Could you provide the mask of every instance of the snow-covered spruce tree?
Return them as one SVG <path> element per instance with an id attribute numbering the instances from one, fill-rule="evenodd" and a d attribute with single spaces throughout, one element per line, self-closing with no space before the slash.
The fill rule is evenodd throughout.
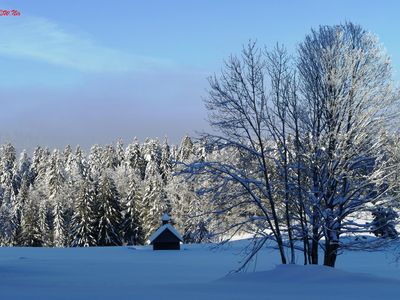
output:
<path id="1" fill-rule="evenodd" d="M 97 246 L 113 246 L 122 245 L 121 231 L 122 213 L 122 208 L 120 202 L 120 197 L 113 180 L 104 172 L 100 177 L 97 196 L 96 214 L 97 216 L 96 225 L 97 229 Z"/>
<path id="2" fill-rule="evenodd" d="M 12 236 L 13 245 L 19 245 L 20 238 L 22 230 L 21 223 L 23 208 L 26 201 L 28 197 L 28 192 L 30 184 L 30 169 L 31 161 L 27 154 L 25 150 L 21 152 L 20 157 L 18 162 L 15 166 L 13 173 L 13 183 L 14 195 L 12 203 L 12 207 L 13 237 Z"/>
<path id="3" fill-rule="evenodd" d="M 68 147 L 63 151 L 67 153 L 67 157 L 64 156 L 65 165 L 64 172 L 65 170 L 66 181 L 62 190 L 55 200 L 59 208 L 55 207 L 55 222 L 60 224 L 54 227 L 61 229 L 61 235 L 65 237 L 64 245 L 68 246 L 72 245 L 74 241 L 72 220 L 75 213 L 75 209 L 83 182 L 87 182 L 90 170 L 85 155 L 79 145 L 73 153 L 70 148 L 67 152 Z M 60 217 L 56 217 L 58 213 L 60 213 Z"/>
<path id="4" fill-rule="evenodd" d="M 0 241 L 1 245 L 8 245 L 12 244 L 13 222 L 12 223 L 13 215 L 13 204 L 15 201 L 15 197 L 17 194 L 17 190 L 13 187 L 15 187 L 14 176 L 14 170 L 16 162 L 16 152 L 14 147 L 10 144 L 5 144 L 0 147 Z"/>
<path id="5" fill-rule="evenodd" d="M 40 208 L 40 203 L 42 199 L 40 192 L 31 185 L 27 194 L 27 199 L 24 201 L 21 218 L 21 232 L 19 240 L 19 245 L 22 246 L 39 247 L 47 245 L 44 240 L 44 235 L 42 229 L 41 223 Z M 22 190 L 20 195 L 24 195 Z"/>
<path id="6" fill-rule="evenodd" d="M 63 247 L 69 245 L 69 220 L 67 220 L 69 210 L 65 209 L 65 204 L 60 196 L 59 198 L 54 199 L 53 206 L 53 247 Z"/>
<path id="7" fill-rule="evenodd" d="M 115 161 L 118 167 L 119 166 L 125 161 L 125 151 L 123 142 L 120 138 L 116 143 L 115 148 L 116 155 L 115 157 Z"/>
<path id="8" fill-rule="evenodd" d="M 20 188 L 17 196 L 15 199 L 12 209 L 12 213 L 13 231 L 12 236 L 13 245 L 16 246 L 23 245 L 22 238 L 22 227 L 23 227 L 22 223 L 24 208 L 26 203 L 28 199 L 29 187 L 29 177 L 27 173 L 21 178 Z"/>
<path id="9" fill-rule="evenodd" d="M 88 177 L 89 175 L 89 165 L 87 161 L 86 157 L 80 146 L 77 146 L 74 155 L 70 156 L 66 164 L 66 169 L 69 174 L 68 178 L 71 184 L 72 184 L 81 180 Z"/>
<path id="10" fill-rule="evenodd" d="M 102 163 L 105 168 L 111 169 L 115 169 L 121 163 L 120 158 L 114 146 L 112 145 L 106 145 L 102 150 L 101 157 Z"/>
<path id="11" fill-rule="evenodd" d="M 168 211 L 168 205 L 164 188 L 164 184 L 159 169 L 157 162 L 152 156 L 148 156 L 149 160 L 146 167 L 146 173 L 144 183 L 144 189 L 142 202 L 139 205 L 140 209 L 140 218 L 142 221 L 145 240 L 159 227 L 161 217 L 164 212 Z"/>
<path id="12" fill-rule="evenodd" d="M 68 233 L 65 227 L 66 220 L 65 219 L 65 215 L 68 203 L 67 199 L 67 187 L 68 179 L 64 164 L 64 159 L 58 150 L 55 150 L 52 154 L 50 158 L 48 167 L 46 171 L 46 181 L 48 193 L 48 198 L 50 209 L 52 209 L 52 224 L 51 225 L 53 237 L 53 246 L 60 247 L 67 245 Z"/>
<path id="13" fill-rule="evenodd" d="M 88 163 L 89 167 L 88 174 L 95 180 L 99 178 L 102 173 L 103 169 L 107 168 L 106 167 L 103 155 L 103 151 L 104 152 L 102 147 L 98 145 L 95 145 L 91 147 L 90 152 L 88 158 Z"/>
<path id="14" fill-rule="evenodd" d="M 94 183 L 88 179 L 79 182 L 79 187 L 75 201 L 74 208 L 74 213 L 72 218 L 71 233 L 71 246 L 75 247 L 77 246 L 81 246 L 85 247 L 94 246 L 97 244 L 97 229 L 95 226 L 96 217 L 95 206 L 96 196 L 97 196 L 95 183 Z"/>
<path id="15" fill-rule="evenodd" d="M 139 176 L 136 171 L 130 169 L 130 172 L 128 176 L 129 180 L 128 192 L 123 202 L 123 207 L 124 211 L 122 225 L 122 233 L 124 242 L 129 245 L 140 245 L 145 243 L 145 238 L 143 230 L 143 222 L 141 218 L 143 214 L 141 213 L 143 197 L 143 186 Z"/>
<path id="16" fill-rule="evenodd" d="M 193 156 L 194 152 L 194 145 L 192 140 L 187 134 L 183 139 L 181 143 L 179 148 L 177 160 L 180 161 L 188 161 L 189 158 Z"/>
<path id="17" fill-rule="evenodd" d="M 147 163 L 151 161 L 155 163 L 158 169 L 160 168 L 160 167 L 162 152 L 160 143 L 158 139 L 146 139 L 142 147 L 142 153 L 143 157 Z"/>
<path id="18" fill-rule="evenodd" d="M 171 153 L 167 138 L 165 138 L 164 142 L 161 149 L 160 171 L 160 172 L 165 185 L 169 180 L 172 174 L 172 164 Z"/>
<path id="19" fill-rule="evenodd" d="M 211 238 L 211 234 L 208 228 L 210 219 L 210 215 L 208 213 L 210 209 L 210 205 L 198 197 L 193 183 L 185 181 L 181 176 L 174 176 L 169 180 L 167 185 L 165 188 L 167 196 L 171 203 L 171 216 L 172 214 L 176 226 L 182 234 L 183 239 L 185 243 L 195 243 L 210 242 Z"/>
<path id="20" fill-rule="evenodd" d="M 119 166 L 112 172 L 110 172 L 110 175 L 113 179 L 120 197 L 120 202 L 122 213 L 121 238 L 123 238 L 123 242 L 129 244 L 143 244 L 143 234 L 141 228 L 141 224 L 139 216 L 139 205 L 142 200 L 142 194 L 141 190 L 142 186 L 140 171 L 131 167 L 129 161 L 123 160 Z"/>
<path id="21" fill-rule="evenodd" d="M 30 167 L 31 184 L 32 184 L 36 181 L 43 181 L 46 179 L 44 179 L 48 162 L 50 155 L 50 153 L 48 149 L 44 149 L 41 147 L 36 147 L 33 153 L 32 159 L 32 163 Z"/>
<path id="22" fill-rule="evenodd" d="M 143 156 L 141 147 L 137 139 L 135 138 L 133 142 L 127 146 L 126 150 L 125 151 L 125 160 L 132 169 L 137 170 L 140 175 L 141 180 L 143 180 L 145 176 L 145 171 L 147 162 L 146 161 Z"/>
<path id="23" fill-rule="evenodd" d="M 46 199 L 47 195 L 40 188 L 31 193 L 37 197 L 39 204 L 39 224 L 40 230 L 42 237 L 43 242 L 43 246 L 50 247 L 54 246 L 54 238 L 53 234 L 54 226 L 54 207 L 53 202 Z"/>
<path id="24" fill-rule="evenodd" d="M 50 158 L 46 172 L 46 181 L 48 192 L 49 199 L 53 199 L 63 191 L 65 187 L 64 187 L 67 181 L 67 173 L 66 175 L 63 159 L 59 151 L 55 150 L 52 154 Z"/>
<path id="25" fill-rule="evenodd" d="M 171 214 L 174 219 L 175 225 L 181 232 L 185 243 L 194 243 L 209 242 L 211 239 L 211 234 L 208 228 L 211 219 L 208 212 L 212 210 L 209 203 L 207 203 L 198 197 L 195 186 L 197 186 L 196 182 L 187 181 L 181 176 L 173 176 L 168 181 L 165 188 L 167 196 L 171 203 Z M 198 156 L 195 155 L 196 147 L 189 136 L 185 136 L 182 141 L 176 155 L 173 159 L 174 164 L 179 156 L 179 162 L 189 162 L 197 158 L 205 159 L 204 153 L 200 150 Z M 179 164 L 174 166 L 174 170 L 178 175 L 181 167 Z"/>

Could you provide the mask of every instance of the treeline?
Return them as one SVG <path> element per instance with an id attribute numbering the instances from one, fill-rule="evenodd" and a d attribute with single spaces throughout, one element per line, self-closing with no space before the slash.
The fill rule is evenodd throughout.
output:
<path id="1" fill-rule="evenodd" d="M 17 159 L 16 149 L 10 144 L 1 145 L 0 151 L 0 245 L 61 247 L 72 246 L 105 246 L 129 244 L 144 244 L 153 231 L 158 228 L 162 214 L 166 212 L 170 212 L 176 225 L 183 235 L 186 242 L 200 242 L 209 238 L 209 231 L 205 224 L 210 225 L 203 213 L 206 206 L 199 199 L 192 185 L 173 175 L 177 160 L 182 161 L 204 158 L 205 150 L 200 144 L 194 145 L 190 137 L 185 137 L 179 147 L 169 145 L 167 141 L 161 143 L 156 139 L 148 139 L 142 145 L 136 140 L 125 147 L 121 142 L 103 147 L 98 145 L 93 146 L 87 155 L 79 146 L 74 150 L 68 145 L 63 151 L 37 147 L 30 158 L 24 150 Z"/>

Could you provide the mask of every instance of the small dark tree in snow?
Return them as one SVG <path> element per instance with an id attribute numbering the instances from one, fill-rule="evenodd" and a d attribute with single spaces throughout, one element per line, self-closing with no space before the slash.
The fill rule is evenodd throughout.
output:
<path id="1" fill-rule="evenodd" d="M 398 235 L 396 228 L 397 220 L 399 216 L 397 212 L 393 208 L 389 207 L 378 206 L 372 209 L 372 214 L 374 219 L 371 225 L 371 229 L 372 233 L 379 237 L 395 239 Z"/>

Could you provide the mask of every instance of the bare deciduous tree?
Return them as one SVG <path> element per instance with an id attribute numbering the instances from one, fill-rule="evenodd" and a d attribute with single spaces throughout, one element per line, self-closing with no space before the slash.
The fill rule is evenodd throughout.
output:
<path id="1" fill-rule="evenodd" d="M 385 127 L 389 118 L 394 117 L 388 110 L 398 99 L 392 83 L 390 61 L 375 37 L 354 24 L 347 23 L 339 26 L 323 26 L 311 32 L 299 46 L 297 59 L 292 60 L 283 47 L 277 46 L 271 51 L 261 50 L 253 42 L 244 48 L 240 57 L 232 56 L 226 63 L 221 75 L 210 78 L 209 96 L 206 100 L 210 123 L 221 135 L 211 134 L 205 136 L 214 149 L 224 150 L 229 156 L 220 156 L 213 160 L 199 161 L 187 164 L 183 172 L 189 175 L 206 178 L 207 186 L 203 186 L 201 190 L 212 194 L 218 215 L 235 212 L 236 216 L 229 227 L 238 230 L 252 228 L 255 237 L 263 237 L 254 247 L 255 251 L 269 239 L 273 239 L 278 247 L 282 263 L 295 262 L 296 239 L 301 239 L 304 253 L 304 263 L 318 264 L 318 251 L 321 246 L 324 251 L 324 265 L 334 266 L 340 245 L 340 236 L 344 234 L 368 232 L 367 223 L 357 222 L 357 213 L 368 211 L 369 205 L 392 200 L 388 195 L 390 187 L 387 178 L 391 173 L 391 164 L 385 156 Z M 286 255 L 286 245 L 290 250 L 290 260 Z"/>

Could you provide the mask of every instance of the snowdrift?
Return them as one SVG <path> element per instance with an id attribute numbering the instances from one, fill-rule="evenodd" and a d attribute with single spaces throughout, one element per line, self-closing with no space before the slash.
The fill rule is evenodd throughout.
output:
<path id="1" fill-rule="evenodd" d="M 184 245 L 183 251 L 152 251 L 150 247 L 57 248 L 0 248 L 0 299 L 42 299 L 172 299 L 176 300 L 213 299 L 359 299 L 399 299 L 400 291 L 400 270 L 392 261 L 393 256 L 389 251 L 371 252 L 348 251 L 341 257 L 338 270 L 321 266 L 279 265 L 277 250 L 267 248 L 261 251 L 257 258 L 257 263 L 250 266 L 247 273 L 228 273 L 239 264 L 242 241 L 237 241 L 224 248 L 215 250 L 208 245 Z"/>

